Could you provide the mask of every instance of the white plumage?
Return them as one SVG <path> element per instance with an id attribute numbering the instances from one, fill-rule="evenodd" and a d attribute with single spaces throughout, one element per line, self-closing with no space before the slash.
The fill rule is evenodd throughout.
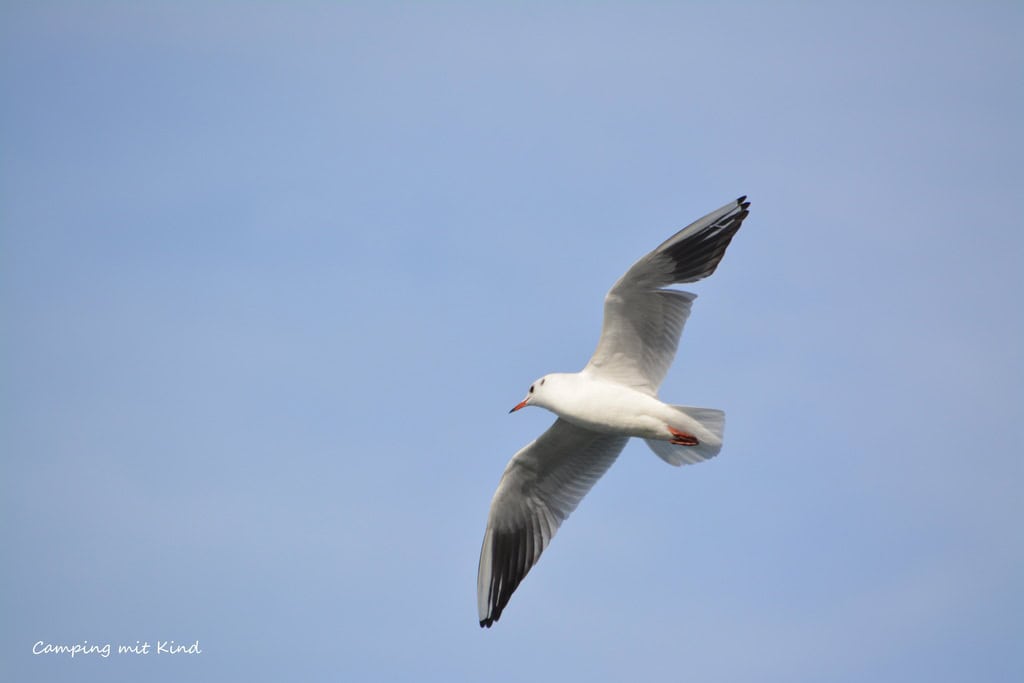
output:
<path id="1" fill-rule="evenodd" d="M 723 411 L 665 404 L 657 398 L 658 389 L 673 360 L 681 333 L 697 295 L 664 288 L 670 285 L 697 281 L 713 273 L 731 240 L 747 216 L 749 204 L 743 196 L 687 226 L 635 263 L 613 286 L 606 296 L 602 332 L 596 351 L 582 372 L 549 374 L 537 380 L 513 411 L 532 405 L 547 408 L 559 417 L 544 434 L 515 454 L 507 466 L 493 498 L 481 552 L 478 579 L 478 603 L 480 624 L 489 628 L 499 618 L 513 592 L 538 559 L 562 523 L 615 460 L 631 436 L 643 438 L 657 455 L 674 466 L 713 458 L 721 449 L 724 426 Z"/>

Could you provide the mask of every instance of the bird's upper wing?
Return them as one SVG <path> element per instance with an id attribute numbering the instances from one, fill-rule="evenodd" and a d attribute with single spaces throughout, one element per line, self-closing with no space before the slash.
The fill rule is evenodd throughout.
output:
<path id="1" fill-rule="evenodd" d="M 674 357 L 683 328 L 696 295 L 692 293 L 662 289 L 672 284 L 695 282 L 713 273 L 731 240 L 748 214 L 749 201 L 740 197 L 681 230 L 634 264 L 615 284 L 606 295 L 602 333 L 596 350 L 584 371 L 655 395 Z"/>
<path id="2" fill-rule="evenodd" d="M 558 419 L 545 433 L 514 455 L 507 466 L 492 501 L 481 552 L 478 576 L 478 602 L 480 625 L 489 627 L 498 620 L 513 592 L 539 558 L 561 524 L 614 461 L 629 437 L 597 433 Z"/>

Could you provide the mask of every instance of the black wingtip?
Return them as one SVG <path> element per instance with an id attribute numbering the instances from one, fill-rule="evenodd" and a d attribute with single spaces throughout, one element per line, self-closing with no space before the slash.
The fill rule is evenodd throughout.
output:
<path id="1" fill-rule="evenodd" d="M 482 629 L 483 628 L 490 628 L 492 625 L 494 621 L 493 619 L 487 619 L 479 622 Z"/>

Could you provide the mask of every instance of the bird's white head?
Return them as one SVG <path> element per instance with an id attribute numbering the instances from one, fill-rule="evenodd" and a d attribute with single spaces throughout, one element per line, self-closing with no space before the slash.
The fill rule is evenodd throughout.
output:
<path id="1" fill-rule="evenodd" d="M 515 412 L 527 406 L 533 405 L 550 408 L 546 398 L 552 376 L 546 375 L 537 380 L 531 385 L 525 398 L 511 409 L 510 413 Z"/>

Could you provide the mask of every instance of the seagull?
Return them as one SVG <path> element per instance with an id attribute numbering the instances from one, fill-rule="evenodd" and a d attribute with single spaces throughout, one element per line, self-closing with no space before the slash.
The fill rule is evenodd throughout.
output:
<path id="1" fill-rule="evenodd" d="M 498 620 L 516 588 L 539 559 L 560 526 L 615 460 L 631 436 L 643 438 L 656 455 L 673 466 L 697 463 L 715 457 L 723 445 L 724 411 L 667 404 L 658 399 L 658 389 L 674 358 L 679 339 L 696 294 L 665 288 L 674 284 L 695 282 L 712 274 L 748 213 L 749 205 L 744 195 L 685 227 L 640 259 L 615 283 L 605 297 L 603 328 L 595 353 L 580 373 L 550 373 L 533 382 L 524 398 L 510 412 L 530 406 L 544 407 L 558 416 L 549 430 L 511 457 L 491 502 L 478 568 L 478 606 L 480 627 L 490 627 Z"/>

